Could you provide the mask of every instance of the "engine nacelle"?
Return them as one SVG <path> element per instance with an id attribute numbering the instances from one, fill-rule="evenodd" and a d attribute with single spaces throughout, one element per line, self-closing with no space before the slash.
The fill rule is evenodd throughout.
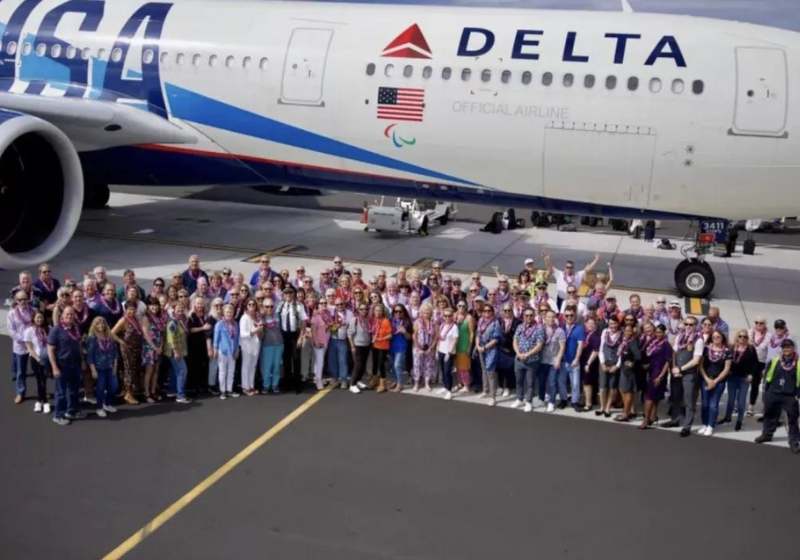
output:
<path id="1" fill-rule="evenodd" d="M 64 249 L 74 233 L 80 218 L 84 194 L 83 174 L 77 152 L 67 136 L 56 127 L 46 121 L 29 115 L 0 109 L 0 268 L 10 269 L 28 267 L 51 259 Z"/>

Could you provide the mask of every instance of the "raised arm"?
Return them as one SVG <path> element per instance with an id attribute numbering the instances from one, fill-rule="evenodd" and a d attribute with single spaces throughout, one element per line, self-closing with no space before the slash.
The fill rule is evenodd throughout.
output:
<path id="1" fill-rule="evenodd" d="M 599 254 L 595 254 L 595 256 L 593 260 L 589 263 L 588 263 L 584 269 L 584 272 L 587 273 L 591 272 L 599 262 L 600 256 Z"/>

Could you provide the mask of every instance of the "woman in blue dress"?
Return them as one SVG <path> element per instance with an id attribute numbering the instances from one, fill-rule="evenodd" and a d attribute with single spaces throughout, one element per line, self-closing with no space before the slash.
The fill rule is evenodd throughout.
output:
<path id="1" fill-rule="evenodd" d="M 495 398 L 497 386 L 496 370 L 499 354 L 499 345 L 502 341 L 503 337 L 502 329 L 495 317 L 493 307 L 485 304 L 476 329 L 476 340 L 475 351 L 481 365 L 483 380 L 483 396 L 489 396 L 488 406 L 494 406 L 496 402 Z"/>

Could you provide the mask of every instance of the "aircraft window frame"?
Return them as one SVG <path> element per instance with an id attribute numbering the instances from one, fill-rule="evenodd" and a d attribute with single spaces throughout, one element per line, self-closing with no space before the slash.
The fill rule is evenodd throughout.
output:
<path id="1" fill-rule="evenodd" d="M 593 89 L 596 84 L 596 76 L 593 74 L 586 74 L 584 77 L 583 83 L 583 87 L 586 89 Z"/>
<path id="2" fill-rule="evenodd" d="M 387 63 L 384 68 L 384 76 L 387 77 L 392 77 L 394 73 L 394 65 L 395 64 Z"/>
<path id="3" fill-rule="evenodd" d="M 243 69 L 250 69 L 252 64 L 252 57 L 250 56 L 244 56 L 242 60 L 242 65 Z"/>
<path id="4" fill-rule="evenodd" d="M 202 55 L 199 53 L 195 53 L 192 58 L 192 65 L 196 67 L 197 67 L 201 66 L 202 62 Z"/>
<path id="5" fill-rule="evenodd" d="M 562 78 L 562 83 L 563 87 L 567 88 L 571 88 L 574 84 L 575 80 L 575 78 L 574 74 L 570 73 L 565 73 Z"/>
<path id="6" fill-rule="evenodd" d="M 151 64 L 155 58 L 155 53 L 153 49 L 145 49 L 142 53 L 142 62 L 145 64 Z"/>
<path id="7" fill-rule="evenodd" d="M 263 71 L 267 70 L 268 69 L 268 65 L 269 59 L 266 57 L 262 57 L 259 62 L 259 68 Z"/>
<path id="8" fill-rule="evenodd" d="M 685 90 L 685 84 L 683 80 L 679 78 L 672 80 L 671 89 L 672 93 L 678 95 L 682 94 Z"/>
<path id="9" fill-rule="evenodd" d="M 11 55 L 15 55 L 15 54 L 17 50 L 17 43 L 13 41 L 10 41 L 6 46 L 6 50 L 7 54 Z"/>
<path id="10" fill-rule="evenodd" d="M 33 46 L 29 41 L 28 43 L 27 41 L 23 43 L 22 50 L 21 52 L 22 56 L 29 56 L 33 50 Z"/>
<path id="11" fill-rule="evenodd" d="M 368 76 L 372 76 L 374 75 L 376 70 L 376 64 L 371 62 L 366 65 L 365 70 L 365 74 Z M 263 58 L 262 61 L 264 60 Z"/>
<path id="12" fill-rule="evenodd" d="M 170 56 L 168 51 L 162 51 L 160 55 L 160 63 L 164 65 L 166 65 L 169 61 L 170 60 L 169 56 Z"/>
<path id="13" fill-rule="evenodd" d="M 649 91 L 652 93 L 659 93 L 663 87 L 663 83 L 661 79 L 657 77 L 654 77 L 649 80 Z"/>
<path id="14" fill-rule="evenodd" d="M 489 69 L 485 69 L 481 71 L 481 75 L 480 78 L 483 83 L 487 83 L 491 81 L 492 75 L 492 71 Z"/>
<path id="15" fill-rule="evenodd" d="M 176 55 L 175 61 L 178 66 L 183 65 L 183 64 L 185 60 L 185 54 L 179 51 Z"/>
<path id="16" fill-rule="evenodd" d="M 217 54 L 211 54 L 209 57 L 208 63 L 209 67 L 214 68 L 218 67 L 219 57 Z"/>
<path id="17" fill-rule="evenodd" d="M 414 69 L 413 65 L 408 64 L 403 67 L 403 76 L 406 78 L 411 78 L 413 75 Z"/>
<path id="18" fill-rule="evenodd" d="M 692 82 L 692 93 L 696 95 L 702 95 L 705 89 L 705 85 L 703 80 L 697 79 Z"/>
<path id="19" fill-rule="evenodd" d="M 639 78 L 635 76 L 630 76 L 627 81 L 626 84 L 628 91 L 634 92 L 638 90 L 640 83 Z"/>
<path id="20" fill-rule="evenodd" d="M 41 57 L 45 56 L 45 55 L 47 51 L 47 45 L 44 43 L 38 43 L 35 50 L 36 56 Z"/>
<path id="21" fill-rule="evenodd" d="M 74 45 L 69 45 L 65 51 L 65 55 L 67 59 L 72 60 L 76 57 L 77 49 Z"/>
<path id="22" fill-rule="evenodd" d="M 501 83 L 506 84 L 510 83 L 511 80 L 513 76 L 512 77 L 512 72 L 509 70 L 503 70 L 501 74 L 500 79 Z"/>
<path id="23" fill-rule="evenodd" d="M 554 76 L 552 72 L 543 72 L 541 82 L 543 86 L 548 87 L 552 85 L 554 80 Z"/>
<path id="24" fill-rule="evenodd" d="M 236 57 L 233 55 L 228 55 L 225 60 L 225 67 L 229 69 L 235 68 L 236 64 Z"/>
<path id="25" fill-rule="evenodd" d="M 524 85 L 530 85 L 532 82 L 533 76 L 532 72 L 526 70 L 526 71 L 522 72 L 521 77 L 521 83 Z"/>
<path id="26" fill-rule="evenodd" d="M 617 76 L 613 75 L 608 75 L 605 80 L 605 86 L 606 90 L 611 91 L 615 90 L 618 84 Z"/>
<path id="27" fill-rule="evenodd" d="M 111 60 L 114 62 L 120 62 L 122 59 L 122 49 L 118 47 L 117 47 L 113 49 L 112 50 L 110 56 Z"/>
<path id="28" fill-rule="evenodd" d="M 60 44 L 56 44 L 51 47 L 51 56 L 56 59 L 61 57 L 62 52 L 62 48 Z"/>
<path id="29" fill-rule="evenodd" d="M 430 66 L 424 66 L 422 70 L 422 78 L 427 80 L 431 78 L 433 74 L 433 68 Z"/>
<path id="30" fill-rule="evenodd" d="M 81 52 L 81 59 L 85 61 L 88 60 L 91 56 L 91 48 L 89 47 L 84 47 Z"/>
<path id="31" fill-rule="evenodd" d="M 106 57 L 106 51 L 104 48 L 100 48 L 98 51 L 97 58 L 99 60 L 106 60 L 105 55 Z"/>
<path id="32" fill-rule="evenodd" d="M 441 76 L 442 80 L 447 81 L 451 79 L 452 75 L 452 68 L 447 66 L 446 66 L 442 68 Z"/>
<path id="33" fill-rule="evenodd" d="M 462 68 L 461 75 L 461 80 L 465 82 L 469 82 L 471 79 L 472 73 L 471 68 L 465 67 L 466 68 Z"/>

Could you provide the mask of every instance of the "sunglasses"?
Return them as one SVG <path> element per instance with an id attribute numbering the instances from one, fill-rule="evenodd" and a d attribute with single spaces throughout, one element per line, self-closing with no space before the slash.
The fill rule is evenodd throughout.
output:
<path id="1" fill-rule="evenodd" d="M 21 303 L 27 302 L 29 300 L 26 298 L 22 298 L 24 299 L 17 299 L 14 301 Z"/>
<path id="2" fill-rule="evenodd" d="M 337 307 L 342 307 L 346 304 L 342 303 L 338 303 L 334 305 Z"/>
<path id="3" fill-rule="evenodd" d="M 353 272 L 353 275 L 356 276 L 360 276 L 363 274 L 360 271 L 358 272 Z"/>
<path id="4" fill-rule="evenodd" d="M 749 337 L 745 335 L 739 335 L 738 334 L 737 339 L 746 339 Z"/>
<path id="5" fill-rule="evenodd" d="M 698 324 L 697 323 L 689 322 L 685 322 L 684 325 L 690 327 L 694 327 Z"/>
<path id="6" fill-rule="evenodd" d="M 155 286 L 153 287 L 159 287 L 161 288 L 165 287 L 165 284 L 161 283 L 157 283 L 153 285 Z"/>
<path id="7" fill-rule="evenodd" d="M 754 323 L 758 325 L 763 325 L 766 323 L 763 321 L 755 321 Z"/>
<path id="8" fill-rule="evenodd" d="M 229 271 L 225 271 L 221 274 L 223 274 L 223 276 L 230 276 L 231 274 L 231 272 Z"/>
<path id="9" fill-rule="evenodd" d="M 367 311 L 367 308 L 363 307 L 358 309 L 360 311 L 365 311 L 363 312 Z"/>
<path id="10" fill-rule="evenodd" d="M 573 295 L 577 293 L 575 290 L 569 290 L 567 293 L 571 295 Z"/>
<path id="11" fill-rule="evenodd" d="M 460 303 L 456 306 L 459 308 L 466 308 L 466 305 L 462 303 Z"/>
<path id="12" fill-rule="evenodd" d="M 478 293 L 478 290 L 476 289 L 470 289 L 469 292 L 472 293 Z"/>
<path id="13" fill-rule="evenodd" d="M 214 304 L 213 307 L 222 307 L 222 304 Z"/>
<path id="14" fill-rule="evenodd" d="M 357 290 L 352 293 L 354 294 L 363 294 L 363 291 L 359 290 Z"/>
<path id="15" fill-rule="evenodd" d="M 49 270 L 44 270 L 40 272 L 42 272 L 42 274 L 48 274 L 52 272 Z"/>
<path id="16" fill-rule="evenodd" d="M 573 314 L 564 314 L 565 318 L 573 318 L 576 316 Z"/>
<path id="17" fill-rule="evenodd" d="M 525 313 L 524 316 L 526 318 L 533 318 L 534 316 L 534 314 L 530 313 Z"/>
<path id="18" fill-rule="evenodd" d="M 265 309 L 271 309 L 275 307 L 272 305 L 266 305 L 262 307 Z"/>
<path id="19" fill-rule="evenodd" d="M 511 313 L 512 311 L 512 309 L 503 309 L 503 312 L 507 313 Z"/>

